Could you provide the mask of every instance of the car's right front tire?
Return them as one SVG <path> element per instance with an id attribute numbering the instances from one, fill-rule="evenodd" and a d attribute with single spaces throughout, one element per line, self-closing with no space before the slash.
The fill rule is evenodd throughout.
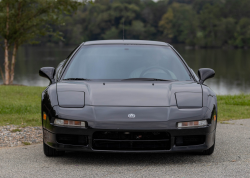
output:
<path id="1" fill-rule="evenodd" d="M 214 145 L 208 149 L 203 151 L 202 154 L 203 155 L 209 155 L 213 154 L 215 146 L 215 142 Z"/>
<path id="2" fill-rule="evenodd" d="M 48 157 L 53 157 L 60 156 L 64 155 L 65 151 L 58 151 L 55 149 L 50 147 L 44 143 L 43 142 L 43 146 L 44 154 Z"/>

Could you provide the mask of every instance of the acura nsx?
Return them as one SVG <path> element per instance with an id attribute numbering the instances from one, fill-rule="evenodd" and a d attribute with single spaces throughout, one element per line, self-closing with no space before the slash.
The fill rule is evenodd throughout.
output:
<path id="1" fill-rule="evenodd" d="M 198 75 L 192 70 L 177 51 L 169 44 L 162 42 L 135 40 L 105 40 L 84 42 L 71 52 L 69 56 L 59 64 L 57 68 L 49 67 L 44 67 L 39 70 L 39 75 L 50 80 L 49 86 L 42 93 L 41 109 L 43 133 L 44 155 L 49 156 L 60 156 L 66 151 L 114 152 L 149 152 L 153 153 L 174 152 L 195 152 L 207 155 L 212 154 L 214 150 L 217 119 L 217 101 L 215 93 L 203 82 L 207 79 L 212 78 L 215 74 L 214 70 L 207 68 L 198 69 Z"/>

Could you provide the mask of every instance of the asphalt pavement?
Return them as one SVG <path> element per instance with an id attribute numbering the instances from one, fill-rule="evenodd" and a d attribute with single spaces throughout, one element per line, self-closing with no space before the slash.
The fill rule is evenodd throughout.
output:
<path id="1" fill-rule="evenodd" d="M 0 149 L 0 177 L 8 178 L 9 177 L 50 177 L 54 178 L 65 177 L 148 177 L 179 177 L 183 178 L 190 177 L 250 177 L 250 118 L 244 120 L 230 121 L 223 124 L 217 124 L 216 145 L 214 154 L 210 156 L 183 153 L 173 154 L 119 154 L 72 152 L 68 152 L 62 157 L 49 158 L 44 155 L 42 149 L 42 144 L 10 148 L 4 148 Z"/>

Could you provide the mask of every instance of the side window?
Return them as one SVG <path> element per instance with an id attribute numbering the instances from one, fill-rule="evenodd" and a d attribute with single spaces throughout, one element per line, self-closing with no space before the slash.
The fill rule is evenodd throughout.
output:
<path id="1" fill-rule="evenodd" d="M 81 45 L 79 45 L 73 50 L 72 51 L 68 56 L 66 59 L 59 63 L 59 64 L 56 69 L 55 78 L 56 82 L 60 77 L 62 72 L 62 70 L 71 56 L 76 50 Z"/>
<path id="2" fill-rule="evenodd" d="M 60 76 L 62 69 L 63 66 L 66 61 L 66 59 L 61 62 L 59 64 L 56 69 L 55 78 L 56 82 Z"/>
<path id="3" fill-rule="evenodd" d="M 66 59 L 69 59 L 71 56 L 80 45 L 79 45 L 75 48 L 74 49 L 71 53 L 70 53 Z"/>
<path id="4" fill-rule="evenodd" d="M 196 80 L 199 81 L 199 78 L 198 77 L 193 70 L 194 69 L 189 68 L 191 71 Z"/>

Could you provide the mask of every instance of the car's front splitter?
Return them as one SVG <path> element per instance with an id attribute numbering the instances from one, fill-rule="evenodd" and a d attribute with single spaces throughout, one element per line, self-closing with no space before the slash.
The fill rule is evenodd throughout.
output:
<path id="1" fill-rule="evenodd" d="M 72 128 L 53 126 L 53 131 L 48 130 L 44 128 L 44 142 L 51 147 L 57 149 L 57 150 L 76 151 L 103 152 L 111 152 L 134 153 L 145 153 L 152 152 L 150 153 L 181 152 L 193 152 L 206 150 L 211 147 L 214 143 L 215 134 L 215 130 L 211 132 L 210 126 L 199 128 L 180 129 L 162 130 L 119 130 L 97 129 L 90 129 Z M 169 141 L 165 149 L 143 149 L 137 148 L 135 149 L 131 148 L 127 150 L 122 149 L 109 149 L 105 147 L 105 149 L 100 148 L 96 149 L 94 143 L 94 139 L 93 134 L 97 132 L 122 132 L 126 133 L 135 132 L 143 132 L 147 133 L 151 132 L 153 133 L 157 132 L 166 133 L 169 135 Z M 59 143 L 57 136 L 60 135 L 64 135 L 66 134 L 74 137 L 79 136 L 87 137 L 87 141 L 83 144 L 67 144 Z M 195 144 L 190 145 L 186 144 L 181 145 L 178 140 L 185 139 L 186 136 L 192 139 L 193 136 L 197 136 L 204 137 L 204 143 L 199 144 L 195 145 Z M 143 144 L 146 141 L 141 140 L 134 141 L 140 145 L 137 141 L 142 141 Z M 131 142 L 125 140 L 125 143 Z M 155 142 L 150 142 L 153 143 Z"/>

